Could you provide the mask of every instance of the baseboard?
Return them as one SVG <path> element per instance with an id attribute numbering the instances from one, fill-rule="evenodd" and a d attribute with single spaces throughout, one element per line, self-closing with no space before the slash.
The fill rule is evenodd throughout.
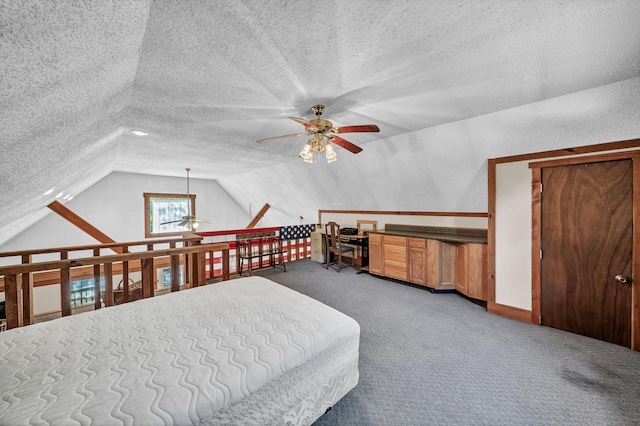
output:
<path id="1" fill-rule="evenodd" d="M 487 302 L 487 311 L 491 313 L 510 318 L 516 320 L 528 323 L 531 323 L 531 311 L 509 306 L 505 305 L 498 304 L 494 302 Z"/>

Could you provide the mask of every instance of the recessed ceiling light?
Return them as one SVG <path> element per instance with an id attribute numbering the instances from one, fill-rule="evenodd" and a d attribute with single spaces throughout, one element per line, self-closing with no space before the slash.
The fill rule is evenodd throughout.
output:
<path id="1" fill-rule="evenodd" d="M 70 194 L 68 194 L 62 198 L 64 199 L 62 200 L 67 200 L 70 196 Z"/>
<path id="2" fill-rule="evenodd" d="M 63 192 L 58 193 L 55 197 L 56 198 L 58 198 L 63 195 Z"/>
<path id="3" fill-rule="evenodd" d="M 137 130 L 132 130 L 131 133 L 137 136 L 144 136 L 148 135 L 148 133 L 143 131 Z"/>
<path id="4" fill-rule="evenodd" d="M 73 199 L 73 196 L 70 196 L 67 201 L 69 201 Z"/>
<path id="5" fill-rule="evenodd" d="M 48 195 L 52 193 L 54 191 L 55 187 L 52 187 L 52 188 L 45 192 L 43 195 Z"/>

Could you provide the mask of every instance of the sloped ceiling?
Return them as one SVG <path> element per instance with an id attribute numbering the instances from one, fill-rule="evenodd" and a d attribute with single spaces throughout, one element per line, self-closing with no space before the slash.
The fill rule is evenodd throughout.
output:
<path id="1" fill-rule="evenodd" d="M 640 77 L 640 3 L 636 0 L 491 1 L 392 0 L 388 1 L 342 0 L 315 2 L 272 0 L 224 1 L 143 0 L 72 2 L 65 0 L 0 1 L 0 145 L 2 161 L 0 168 L 0 240 L 7 238 L 41 216 L 56 193 L 77 194 L 113 171 L 120 171 L 183 177 L 185 165 L 191 167 L 193 178 L 232 180 L 236 175 L 267 167 L 280 168 L 294 161 L 306 139 L 299 137 L 257 145 L 256 139 L 302 131 L 288 116 L 312 118 L 311 106 L 320 103 L 326 106 L 324 117 L 339 125 L 377 123 L 381 133 L 349 135 L 348 139 L 364 148 L 419 131 Z M 150 133 L 143 138 L 132 135 L 134 128 Z M 229 183 L 229 191 L 242 191 L 237 182 Z M 486 158 L 481 146 L 473 154 Z M 353 155 L 338 149 L 339 157 Z"/>

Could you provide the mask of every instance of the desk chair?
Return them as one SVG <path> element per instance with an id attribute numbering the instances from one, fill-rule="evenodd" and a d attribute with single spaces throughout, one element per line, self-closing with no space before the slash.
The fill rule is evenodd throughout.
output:
<path id="1" fill-rule="evenodd" d="M 326 251 L 326 260 L 325 269 L 328 269 L 330 265 L 338 272 L 340 272 L 342 261 L 342 254 L 350 252 L 352 253 L 351 259 L 352 259 L 351 265 L 344 263 L 347 265 L 355 268 L 355 249 L 351 246 L 343 246 L 340 237 L 340 228 L 338 224 L 334 222 L 330 222 L 325 225 Z M 337 259 L 332 261 L 330 259 L 332 254 L 336 255 Z M 335 266 L 337 263 L 337 269 Z"/>

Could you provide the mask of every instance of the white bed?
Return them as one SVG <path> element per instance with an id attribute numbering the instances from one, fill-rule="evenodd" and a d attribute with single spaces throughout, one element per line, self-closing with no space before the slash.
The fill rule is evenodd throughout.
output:
<path id="1" fill-rule="evenodd" d="M 351 318 L 315 300 L 261 277 L 248 277 L 165 295 L 29 326 L 0 333 L 0 425 L 45 424 L 113 425 L 310 424 L 358 383 L 359 325 Z"/>

